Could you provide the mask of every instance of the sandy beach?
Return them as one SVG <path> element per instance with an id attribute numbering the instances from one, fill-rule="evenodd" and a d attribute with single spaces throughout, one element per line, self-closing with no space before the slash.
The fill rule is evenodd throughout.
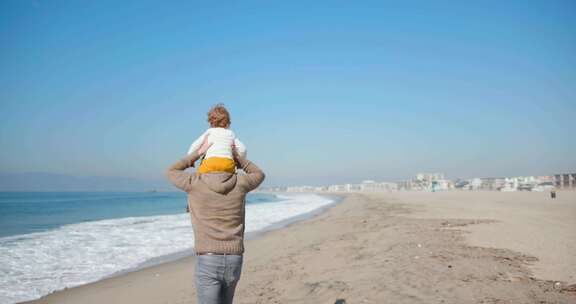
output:
<path id="1" fill-rule="evenodd" d="M 347 194 L 342 202 L 313 218 L 292 224 L 285 228 L 268 232 L 259 237 L 246 242 L 245 263 L 234 303 L 335 303 L 339 298 L 351 303 L 576 303 L 576 204 L 576 192 L 559 192 L 558 200 L 550 200 L 546 193 L 455 192 L 435 193 L 400 193 Z M 78 287 L 56 292 L 36 301 L 25 303 L 195 303 L 194 280 L 194 257 L 182 259 Z"/>

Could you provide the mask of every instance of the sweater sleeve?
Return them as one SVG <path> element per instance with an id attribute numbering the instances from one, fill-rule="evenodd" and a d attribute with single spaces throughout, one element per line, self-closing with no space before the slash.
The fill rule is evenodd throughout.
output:
<path id="1" fill-rule="evenodd" d="M 255 189 L 262 183 L 265 178 L 264 172 L 255 164 L 243 157 L 237 155 L 236 160 L 240 168 L 246 173 L 240 177 L 240 182 L 245 191 L 249 192 Z"/>
<path id="2" fill-rule="evenodd" d="M 194 163 L 200 156 L 196 153 L 196 149 L 191 154 L 179 160 L 173 164 L 166 170 L 165 174 L 169 181 L 178 188 L 187 192 L 190 192 L 193 184 L 196 180 L 198 178 L 196 174 L 192 174 L 185 171 L 187 168 L 194 167 Z"/>

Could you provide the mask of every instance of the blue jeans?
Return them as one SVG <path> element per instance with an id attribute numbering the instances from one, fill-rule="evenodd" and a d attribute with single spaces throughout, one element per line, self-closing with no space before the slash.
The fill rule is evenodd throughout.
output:
<path id="1" fill-rule="evenodd" d="M 240 278 L 243 260 L 243 255 L 229 255 L 196 255 L 196 271 L 195 275 L 198 304 L 232 304 L 236 286 Z"/>

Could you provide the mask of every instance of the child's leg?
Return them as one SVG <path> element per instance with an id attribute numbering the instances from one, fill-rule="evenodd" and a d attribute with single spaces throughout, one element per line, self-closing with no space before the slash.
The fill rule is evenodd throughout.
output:
<path id="1" fill-rule="evenodd" d="M 204 159 L 198 168 L 197 173 L 200 174 L 212 172 L 225 172 L 234 173 L 236 166 L 234 160 L 227 158 L 216 157 L 212 157 L 207 159 Z"/>

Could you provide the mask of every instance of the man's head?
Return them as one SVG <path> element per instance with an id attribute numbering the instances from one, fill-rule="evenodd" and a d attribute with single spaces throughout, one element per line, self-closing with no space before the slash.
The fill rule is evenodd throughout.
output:
<path id="1" fill-rule="evenodd" d="M 227 128 L 230 126 L 231 122 L 229 113 L 225 107 L 224 104 L 220 103 L 214 106 L 208 113 L 208 121 L 210 125 L 210 127 L 215 128 Z"/>

